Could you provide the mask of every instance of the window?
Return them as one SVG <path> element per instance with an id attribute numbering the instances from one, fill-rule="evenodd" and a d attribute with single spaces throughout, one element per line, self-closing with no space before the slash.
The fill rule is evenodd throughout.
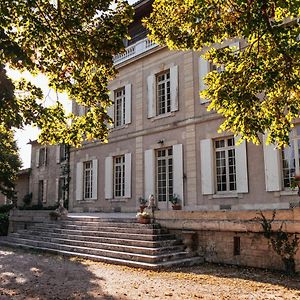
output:
<path id="1" fill-rule="evenodd" d="M 68 145 L 62 144 L 60 146 L 60 162 L 62 162 L 66 160 L 67 160 L 68 156 Z"/>
<path id="2" fill-rule="evenodd" d="M 46 166 L 47 164 L 47 148 L 45 147 L 41 148 L 38 151 L 38 166 Z"/>
<path id="3" fill-rule="evenodd" d="M 60 177 L 58 183 L 58 200 L 65 200 L 66 198 L 66 187 L 67 181 L 66 177 Z"/>
<path id="4" fill-rule="evenodd" d="M 115 127 L 119 127 L 125 124 L 125 87 L 122 88 L 115 91 L 115 100 L 114 121 Z"/>
<path id="5" fill-rule="evenodd" d="M 172 148 L 168 148 L 164 149 L 160 149 L 156 151 L 156 180 L 157 194 L 157 198 L 159 202 L 163 202 L 170 201 L 173 195 L 173 152 Z"/>
<path id="6" fill-rule="evenodd" d="M 216 188 L 217 192 L 236 191 L 236 172 L 235 149 L 235 145 L 234 138 L 226 138 L 224 139 L 214 141 L 215 154 L 216 184 Z"/>
<path id="7" fill-rule="evenodd" d="M 300 174 L 300 166 L 299 168 L 300 162 L 300 126 L 296 127 L 290 134 L 290 146 L 283 149 L 282 152 L 282 168 L 283 188 L 287 188 L 291 187 L 292 178 L 296 175 Z"/>
<path id="8" fill-rule="evenodd" d="M 241 251 L 240 246 L 240 237 L 236 236 L 234 236 L 233 241 L 233 255 L 235 256 L 240 255 Z"/>
<path id="9" fill-rule="evenodd" d="M 38 185 L 38 203 L 42 203 L 45 202 L 45 197 L 44 192 L 45 194 L 44 187 L 44 180 L 39 180 Z"/>
<path id="10" fill-rule="evenodd" d="M 114 157 L 114 197 L 118 198 L 126 196 L 125 195 L 125 156 L 123 155 L 119 156 Z"/>
<path id="11" fill-rule="evenodd" d="M 158 115 L 166 114 L 167 113 L 171 112 L 171 104 L 170 83 L 170 70 L 169 70 L 165 72 L 157 75 L 156 78 L 156 85 L 157 105 L 157 111 Z"/>
<path id="12" fill-rule="evenodd" d="M 91 199 L 92 197 L 92 188 L 93 170 L 93 166 L 92 161 L 88 161 L 83 163 L 84 176 L 83 180 L 84 186 L 83 185 L 84 193 L 84 199 Z"/>

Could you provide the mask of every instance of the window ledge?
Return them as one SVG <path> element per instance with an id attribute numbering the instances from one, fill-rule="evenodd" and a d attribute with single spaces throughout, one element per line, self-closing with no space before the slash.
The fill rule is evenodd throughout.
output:
<path id="1" fill-rule="evenodd" d="M 216 194 L 212 195 L 212 199 L 227 198 L 239 198 L 239 195 L 236 193 L 228 193 L 224 194 Z"/>
<path id="2" fill-rule="evenodd" d="M 127 128 L 128 128 L 128 124 L 126 124 L 116 127 L 112 128 L 111 131 L 112 132 Z"/>
<path id="3" fill-rule="evenodd" d="M 169 112 L 171 113 L 161 114 L 163 115 L 158 115 L 152 118 L 151 117 L 151 121 L 155 121 L 161 119 L 169 117 L 171 117 L 175 116 L 175 112 Z"/>
<path id="4" fill-rule="evenodd" d="M 280 194 L 280 196 L 289 196 L 298 195 L 298 191 L 296 190 L 284 190 L 279 192 Z"/>
<path id="5" fill-rule="evenodd" d="M 108 201 L 113 202 L 127 202 L 129 198 L 119 198 L 115 199 L 108 199 Z"/>
<path id="6" fill-rule="evenodd" d="M 85 200 L 77 200 L 77 203 L 92 203 L 97 201 L 99 199 L 89 199 Z"/>

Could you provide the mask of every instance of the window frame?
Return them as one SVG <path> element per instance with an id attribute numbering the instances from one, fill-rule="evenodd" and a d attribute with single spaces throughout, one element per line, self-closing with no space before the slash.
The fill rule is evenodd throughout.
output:
<path id="1" fill-rule="evenodd" d="M 125 125 L 126 123 L 126 93 L 125 86 L 122 87 L 114 91 L 114 126 L 115 128 L 119 128 Z M 119 96 L 118 93 L 121 93 Z M 121 103 L 120 104 L 120 105 L 117 104 Z M 117 117 L 120 116 L 119 118 Z"/>
<path id="2" fill-rule="evenodd" d="M 46 147 L 42 147 L 40 148 L 39 149 L 38 165 L 38 167 L 43 167 L 47 165 L 47 149 Z"/>
<path id="3" fill-rule="evenodd" d="M 93 162 L 94 161 L 91 160 L 83 162 L 83 200 L 91 200 L 93 195 Z"/>
<path id="4" fill-rule="evenodd" d="M 125 155 L 119 155 L 113 157 L 113 197 L 116 199 L 125 198 L 125 171 L 126 173 Z"/>
<path id="5" fill-rule="evenodd" d="M 164 71 L 156 74 L 155 75 L 155 92 L 156 90 L 155 98 L 156 112 L 156 116 L 161 116 L 172 113 L 172 109 L 171 88 L 171 71 L 172 70 L 168 69 Z M 164 108 L 164 112 L 160 111 Z M 162 80 L 159 79 L 163 76 Z M 162 94 L 160 94 L 160 91 L 162 91 Z M 161 98 L 164 97 L 164 99 Z"/>

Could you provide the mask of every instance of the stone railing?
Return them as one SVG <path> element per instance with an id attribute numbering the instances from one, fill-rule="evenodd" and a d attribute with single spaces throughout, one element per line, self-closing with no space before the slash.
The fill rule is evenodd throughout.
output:
<path id="1" fill-rule="evenodd" d="M 114 64 L 117 65 L 124 62 L 141 54 L 145 52 L 158 46 L 158 45 L 153 42 L 147 38 L 145 38 L 126 48 L 124 53 L 121 53 L 115 56 L 114 59 Z"/>

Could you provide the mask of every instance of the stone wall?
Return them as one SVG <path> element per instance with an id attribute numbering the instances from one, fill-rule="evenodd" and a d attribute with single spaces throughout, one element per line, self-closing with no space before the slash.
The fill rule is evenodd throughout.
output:
<path id="1" fill-rule="evenodd" d="M 155 211 L 155 219 L 163 226 L 168 228 L 175 233 L 182 235 L 188 231 L 194 231 L 193 243 L 194 249 L 199 255 L 203 255 L 206 261 L 212 262 L 272 269 L 283 270 L 284 266 L 279 256 L 273 250 L 267 239 L 263 236 L 261 226 L 258 220 L 256 219 L 259 215 L 259 211 L 230 211 L 210 212 L 190 211 L 192 212 L 180 211 Z M 288 232 L 300 234 L 300 208 L 286 210 L 277 210 L 273 228 L 277 229 L 283 223 L 283 229 Z M 296 258 L 296 270 L 300 272 L 300 250 L 297 251 Z M 239 246 L 239 254 L 235 254 L 234 239 L 238 240 Z M 264 211 L 263 214 L 268 218 L 272 217 L 272 211 Z"/>

